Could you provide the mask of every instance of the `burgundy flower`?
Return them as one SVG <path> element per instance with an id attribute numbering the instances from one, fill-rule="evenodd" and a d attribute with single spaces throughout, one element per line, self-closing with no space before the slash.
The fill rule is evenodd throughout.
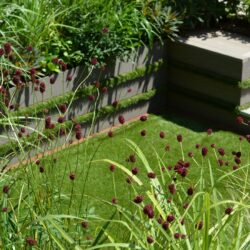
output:
<path id="1" fill-rule="evenodd" d="M 3 210 L 1 211 L 6 213 L 8 210 L 8 208 L 7 207 L 3 207 L 2 209 Z"/>
<path id="2" fill-rule="evenodd" d="M 147 236 L 147 242 L 150 244 L 152 244 L 154 241 L 153 237 L 151 236 Z"/>
<path id="3" fill-rule="evenodd" d="M 4 53 L 5 53 L 3 48 L 0 48 L 0 57 L 4 55 Z"/>
<path id="4" fill-rule="evenodd" d="M 62 64 L 61 62 L 61 67 L 62 71 L 66 71 L 67 69 L 67 64 L 63 62 Z"/>
<path id="5" fill-rule="evenodd" d="M 76 124 L 74 128 L 76 132 L 80 130 L 81 130 L 81 125 L 80 124 Z"/>
<path id="6" fill-rule="evenodd" d="M 37 165 L 40 165 L 40 160 L 39 159 L 35 161 L 36 166 Z"/>
<path id="7" fill-rule="evenodd" d="M 45 92 L 46 88 L 46 86 L 44 82 L 41 82 L 39 88 L 40 92 L 43 93 Z"/>
<path id="8" fill-rule="evenodd" d="M 166 221 L 162 223 L 162 226 L 164 230 L 168 230 L 169 228 L 169 223 L 170 222 Z"/>
<path id="9" fill-rule="evenodd" d="M 235 158 L 235 163 L 239 165 L 241 162 L 240 158 L 236 157 Z"/>
<path id="10" fill-rule="evenodd" d="M 12 47 L 11 43 L 8 42 L 3 45 L 4 47 L 5 54 L 8 55 L 12 52 Z"/>
<path id="11" fill-rule="evenodd" d="M 36 69 L 34 68 L 32 68 L 28 71 L 31 73 L 29 74 L 33 76 L 36 75 Z"/>
<path id="12" fill-rule="evenodd" d="M 134 154 L 133 156 L 132 153 L 129 157 L 129 161 L 133 163 L 137 162 L 136 161 L 136 158 Z"/>
<path id="13" fill-rule="evenodd" d="M 74 179 L 75 181 L 76 175 L 75 173 L 74 173 L 70 173 L 69 175 L 69 179 L 73 181 Z"/>
<path id="14" fill-rule="evenodd" d="M 98 62 L 97 58 L 95 57 L 91 59 L 91 63 L 92 65 L 96 65 Z"/>
<path id="15" fill-rule="evenodd" d="M 118 105 L 118 101 L 116 99 L 112 104 L 112 105 L 115 109 Z"/>
<path id="16" fill-rule="evenodd" d="M 203 227 L 203 221 L 200 221 L 200 222 L 196 224 L 196 228 L 199 230 L 201 230 Z"/>
<path id="17" fill-rule="evenodd" d="M 10 188 L 8 185 L 4 185 L 6 186 L 3 186 L 3 193 L 7 193 L 6 194 L 9 192 Z"/>
<path id="18" fill-rule="evenodd" d="M 63 113 L 65 113 L 67 111 L 67 107 L 66 104 L 60 104 L 59 106 L 59 110 Z"/>
<path id="19" fill-rule="evenodd" d="M 195 145 L 196 149 L 198 149 L 202 146 L 199 144 L 197 144 Z"/>
<path id="20" fill-rule="evenodd" d="M 189 152 L 188 155 L 188 156 L 192 158 L 193 156 L 194 158 L 194 156 L 193 152 Z"/>
<path id="21" fill-rule="evenodd" d="M 22 71 L 20 69 L 16 69 L 15 74 L 15 75 L 20 76 L 22 75 Z"/>
<path id="22" fill-rule="evenodd" d="M 134 174 L 132 175 L 137 175 L 139 171 L 139 169 L 135 167 L 136 168 L 134 168 L 130 171 Z"/>
<path id="23" fill-rule="evenodd" d="M 180 233 L 174 233 L 174 238 L 176 239 L 180 239 L 181 236 Z"/>
<path id="24" fill-rule="evenodd" d="M 169 191 L 171 194 L 175 194 L 176 193 L 176 189 L 175 184 L 170 184 L 168 187 Z"/>
<path id="25" fill-rule="evenodd" d="M 150 204 L 148 204 L 144 206 L 143 210 L 144 214 L 145 214 L 149 217 L 148 218 L 152 219 L 154 217 L 154 213 L 153 208 Z"/>
<path id="26" fill-rule="evenodd" d="M 163 223 L 163 219 L 161 215 L 157 220 L 158 224 L 162 225 L 161 224 Z"/>
<path id="27" fill-rule="evenodd" d="M 161 169 L 162 172 L 165 172 L 166 169 L 165 166 L 162 166 Z"/>
<path id="28" fill-rule="evenodd" d="M 39 170 L 40 173 L 44 173 L 45 171 L 45 169 L 42 165 L 41 167 L 40 165 Z"/>
<path id="29" fill-rule="evenodd" d="M 139 195 L 135 197 L 133 201 L 137 204 L 141 203 L 143 201 L 144 197 L 141 195 Z"/>
<path id="30" fill-rule="evenodd" d="M 233 212 L 233 208 L 229 207 L 225 209 L 225 214 L 229 215 Z"/>
<path id="31" fill-rule="evenodd" d="M 111 131 L 109 131 L 108 134 L 109 137 L 113 137 L 113 132 Z"/>
<path id="32" fill-rule="evenodd" d="M 178 142 L 182 142 L 183 140 L 183 138 L 181 134 L 177 135 L 177 140 Z"/>
<path id="33" fill-rule="evenodd" d="M 186 209 L 188 208 L 189 204 L 190 203 L 185 203 L 184 205 L 183 203 L 183 208 Z"/>
<path id="34" fill-rule="evenodd" d="M 119 115 L 118 120 L 120 124 L 124 124 L 125 122 L 125 118 L 121 115 Z"/>
<path id="35" fill-rule="evenodd" d="M 50 79 L 50 84 L 54 84 L 56 80 L 56 76 L 52 76 Z"/>
<path id="36" fill-rule="evenodd" d="M 21 79 L 19 75 L 14 75 L 12 79 L 12 80 L 15 85 L 19 85 L 21 81 Z"/>
<path id="37" fill-rule="evenodd" d="M 224 161 L 222 159 L 218 159 L 218 164 L 219 166 L 223 166 L 224 165 Z"/>
<path id="38" fill-rule="evenodd" d="M 126 178 L 126 182 L 129 184 L 131 184 L 133 180 L 131 176 L 129 176 Z"/>
<path id="39" fill-rule="evenodd" d="M 59 63 L 59 59 L 57 58 L 53 58 L 52 61 L 54 64 L 58 64 Z"/>
<path id="40" fill-rule="evenodd" d="M 184 225 L 185 223 L 185 222 L 184 218 L 180 220 L 181 225 Z"/>
<path id="41" fill-rule="evenodd" d="M 66 80 L 68 81 L 72 81 L 73 77 L 73 76 L 69 74 L 69 76 L 68 74 Z"/>
<path id="42" fill-rule="evenodd" d="M 171 214 L 167 216 L 167 221 L 170 223 L 174 221 L 175 220 L 175 216 Z"/>
<path id="43" fill-rule="evenodd" d="M 148 178 L 153 179 L 157 176 L 156 175 L 154 172 L 150 172 L 147 174 Z"/>
<path id="44" fill-rule="evenodd" d="M 105 27 L 103 28 L 102 29 L 102 33 L 108 33 L 109 31 L 110 30 L 106 27 Z"/>
<path id="45" fill-rule="evenodd" d="M 129 93 L 133 90 L 131 88 L 128 88 L 127 92 Z"/>
<path id="46" fill-rule="evenodd" d="M 31 237 L 27 237 L 26 239 L 26 243 L 30 246 L 34 246 L 37 245 L 37 241 L 33 238 Z"/>
<path id="47" fill-rule="evenodd" d="M 84 220 L 84 221 L 81 222 L 81 224 L 82 228 L 87 229 L 88 227 L 88 222 Z"/>
<path id="48" fill-rule="evenodd" d="M 26 131 L 24 127 L 23 127 L 20 129 L 21 133 L 25 133 Z"/>
<path id="49" fill-rule="evenodd" d="M 194 192 L 194 189 L 191 187 L 189 187 L 187 191 L 187 194 L 190 196 L 192 196 Z"/>
<path id="50" fill-rule="evenodd" d="M 19 138 L 23 138 L 21 137 L 23 136 L 21 132 L 17 132 L 19 133 L 17 134 Z"/>
<path id="51" fill-rule="evenodd" d="M 145 136 L 146 134 L 146 130 L 143 130 L 140 132 L 141 136 Z"/>
<path id="52" fill-rule="evenodd" d="M 240 158 L 241 156 L 241 152 L 236 152 L 235 156 L 236 154 L 236 157 Z"/>
<path id="53" fill-rule="evenodd" d="M 93 95 L 88 95 L 88 99 L 91 103 L 92 102 L 95 100 L 95 96 Z"/>
<path id="54" fill-rule="evenodd" d="M 243 141 L 244 139 L 243 135 L 242 137 L 241 135 L 239 138 L 240 141 Z"/>
<path id="55" fill-rule="evenodd" d="M 240 116 L 239 115 L 236 119 L 236 122 L 239 124 L 243 124 L 244 122 L 244 118 Z"/>
<path id="56" fill-rule="evenodd" d="M 210 127 L 207 131 L 207 134 L 210 135 L 214 132 L 213 131 Z"/>
<path id="57" fill-rule="evenodd" d="M 112 198 L 112 202 L 113 204 L 117 204 L 118 202 L 117 198 Z"/>
<path id="58" fill-rule="evenodd" d="M 172 202 L 172 198 L 168 198 L 167 201 L 167 203 L 171 203 Z"/>
<path id="59" fill-rule="evenodd" d="M 218 151 L 218 153 L 222 156 L 226 155 L 225 154 L 225 150 L 223 148 L 219 148 Z"/>
<path id="60" fill-rule="evenodd" d="M 102 93 L 107 93 L 108 92 L 108 88 L 107 87 L 103 87 L 102 89 Z"/>
<path id="61" fill-rule="evenodd" d="M 147 116 L 146 115 L 142 115 L 140 118 L 140 121 L 144 121 L 143 122 L 147 120 Z"/>
<path id="62" fill-rule="evenodd" d="M 168 143 L 165 147 L 166 152 L 167 151 L 170 151 L 170 145 Z"/>
<path id="63" fill-rule="evenodd" d="M 167 168 L 170 172 L 171 171 L 173 167 L 169 165 Z"/>
<path id="64" fill-rule="evenodd" d="M 207 155 L 208 151 L 209 150 L 205 147 L 203 147 L 202 150 L 202 156 L 206 157 L 205 156 Z"/>
<path id="65" fill-rule="evenodd" d="M 160 138 L 163 138 L 161 139 L 165 138 L 165 134 L 162 130 L 159 134 Z"/>
<path id="66" fill-rule="evenodd" d="M 65 117 L 61 116 L 58 118 L 58 123 L 63 123 L 65 121 Z"/>
<path id="67" fill-rule="evenodd" d="M 213 142 L 213 144 L 211 144 L 211 148 L 216 148 L 216 146 Z"/>
<path id="68" fill-rule="evenodd" d="M 238 166 L 234 165 L 233 168 L 233 170 L 237 170 L 238 168 Z"/>
<path id="69" fill-rule="evenodd" d="M 80 140 L 82 137 L 82 135 L 81 131 L 77 131 L 75 136 L 77 140 Z"/>
<path id="70" fill-rule="evenodd" d="M 112 164 L 109 166 L 110 171 L 113 172 L 115 171 L 116 166 Z"/>

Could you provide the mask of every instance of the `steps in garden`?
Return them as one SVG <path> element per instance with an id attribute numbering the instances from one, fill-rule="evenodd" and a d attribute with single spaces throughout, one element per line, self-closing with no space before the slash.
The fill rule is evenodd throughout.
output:
<path id="1" fill-rule="evenodd" d="M 175 42 L 168 42 L 167 47 L 168 54 L 167 81 L 167 89 L 166 96 L 168 105 L 179 108 L 197 115 L 220 122 L 228 122 L 229 124 L 235 121 L 235 108 L 250 102 L 250 38 L 226 32 L 216 31 L 210 32 L 197 32 L 189 34 L 187 37 L 183 37 Z"/>

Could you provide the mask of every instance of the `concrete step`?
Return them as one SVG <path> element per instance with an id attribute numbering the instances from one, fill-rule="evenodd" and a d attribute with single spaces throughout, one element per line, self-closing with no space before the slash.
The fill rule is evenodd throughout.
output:
<path id="1" fill-rule="evenodd" d="M 250 38 L 234 34 L 227 32 L 216 31 L 212 32 L 201 32 L 191 33 L 189 36 L 180 38 L 177 42 L 168 42 L 168 57 L 170 61 L 176 61 L 188 64 L 208 72 L 216 74 L 226 78 L 224 79 L 232 79 L 236 81 L 242 81 L 250 78 Z"/>

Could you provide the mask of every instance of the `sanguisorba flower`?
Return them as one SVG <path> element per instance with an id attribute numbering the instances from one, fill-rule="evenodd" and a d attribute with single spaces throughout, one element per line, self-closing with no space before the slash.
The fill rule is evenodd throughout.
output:
<path id="1" fill-rule="evenodd" d="M 135 197 L 133 201 L 134 201 L 134 203 L 138 204 L 142 202 L 144 199 L 145 198 L 141 195 L 139 195 Z"/>
<path id="2" fill-rule="evenodd" d="M 8 42 L 4 43 L 3 47 L 4 45 L 4 50 L 6 55 L 10 55 L 10 54 L 12 51 L 12 44 L 9 42 Z"/>
<path id="3" fill-rule="evenodd" d="M 181 134 L 177 135 L 177 140 L 178 142 L 182 142 L 183 140 L 183 138 Z"/>
<path id="4" fill-rule="evenodd" d="M 174 221 L 175 220 L 175 216 L 171 214 L 167 216 L 167 221 L 170 223 Z"/>
<path id="5" fill-rule="evenodd" d="M 113 132 L 111 131 L 109 131 L 108 134 L 109 137 L 113 137 Z"/>
<path id="6" fill-rule="evenodd" d="M 229 215 L 233 212 L 233 208 L 229 207 L 225 209 L 225 214 Z"/>
<path id="7" fill-rule="evenodd" d="M 199 221 L 196 225 L 196 227 L 199 231 L 200 230 L 203 228 L 203 221 Z"/>
<path id="8" fill-rule="evenodd" d="M 156 175 L 154 172 L 150 172 L 147 174 L 148 178 L 153 179 L 157 176 Z"/>
<path id="9" fill-rule="evenodd" d="M 111 164 L 109 167 L 110 171 L 113 172 L 115 171 L 116 167 L 115 165 Z"/>
<path id="10" fill-rule="evenodd" d="M 172 194 L 175 194 L 176 193 L 176 189 L 175 184 L 172 184 L 168 185 L 169 192 Z"/>
<path id="11" fill-rule="evenodd" d="M 58 123 L 64 123 L 65 119 L 65 117 L 61 116 L 59 117 L 58 118 Z"/>
<path id="12" fill-rule="evenodd" d="M 120 115 L 118 116 L 118 120 L 120 124 L 124 124 L 125 122 L 125 120 L 124 116 Z"/>
<path id="13" fill-rule="evenodd" d="M 95 57 L 92 58 L 90 63 L 95 66 L 98 62 L 97 58 Z"/>
<path id="14" fill-rule="evenodd" d="M 69 174 L 69 179 L 73 181 L 75 180 L 76 176 L 76 174 L 72 172 L 72 173 Z"/>
<path id="15" fill-rule="evenodd" d="M 218 151 L 218 153 L 222 156 L 226 155 L 225 154 L 225 150 L 223 148 L 219 148 Z"/>
<path id="16" fill-rule="evenodd" d="M 4 55 L 4 53 L 5 53 L 3 48 L 0 48 L 0 57 Z"/>
<path id="17" fill-rule="evenodd" d="M 6 186 L 3 186 L 3 193 L 7 194 L 9 192 L 10 188 L 8 185 L 4 185 Z"/>
<path id="18" fill-rule="evenodd" d="M 108 33 L 109 31 L 110 30 L 106 27 L 105 27 L 103 28 L 102 29 L 102 33 Z"/>
<path id="19" fill-rule="evenodd" d="M 165 138 L 165 134 L 162 130 L 159 134 L 160 138 L 163 138 L 161 139 Z"/>
<path id="20" fill-rule="evenodd" d="M 210 135 L 214 132 L 213 131 L 210 127 L 207 131 L 207 134 Z"/>
<path id="21" fill-rule="evenodd" d="M 46 86 L 44 82 L 41 82 L 39 86 L 39 89 L 42 94 L 45 92 L 46 88 Z"/>
<path id="22" fill-rule="evenodd" d="M 60 104 L 58 107 L 61 112 L 64 113 L 67 111 L 67 105 L 65 104 Z"/>
<path id="23" fill-rule="evenodd" d="M 202 150 L 202 156 L 205 157 L 207 155 L 208 151 L 209 150 L 205 147 L 203 147 Z"/>
<path id="24" fill-rule="evenodd" d="M 26 241 L 27 245 L 32 246 L 36 246 L 37 245 L 37 241 L 33 238 L 29 236 L 29 237 L 26 238 Z"/>
<path id="25" fill-rule="evenodd" d="M 148 204 L 144 206 L 143 210 L 144 214 L 146 214 L 150 220 L 151 219 L 154 218 L 154 212 L 153 207 L 149 204 Z"/>
<path id="26" fill-rule="evenodd" d="M 194 189 L 191 187 L 190 186 L 187 190 L 187 194 L 190 196 L 192 196 L 194 192 Z"/>
<path id="27" fill-rule="evenodd" d="M 132 155 L 129 155 L 129 161 L 133 163 L 137 162 L 136 161 L 136 156 L 134 154 L 130 154 Z"/>
<path id="28" fill-rule="evenodd" d="M 236 122 L 239 124 L 243 124 L 244 122 L 244 118 L 240 116 L 239 115 L 236 119 Z"/>
<path id="29" fill-rule="evenodd" d="M 141 136 L 144 136 L 142 137 L 146 136 L 146 130 L 143 130 L 140 132 Z"/>
<path id="30" fill-rule="evenodd" d="M 134 167 L 131 171 L 133 175 L 137 175 L 139 171 L 140 170 L 136 167 Z"/>
<path id="31" fill-rule="evenodd" d="M 147 116 L 146 115 L 142 115 L 141 117 L 140 115 L 140 121 L 144 122 L 145 121 L 147 120 Z"/>
<path id="32" fill-rule="evenodd" d="M 153 237 L 151 236 L 147 236 L 147 242 L 150 244 L 152 244 L 154 241 Z"/>
<path id="33" fill-rule="evenodd" d="M 81 224 L 82 228 L 87 229 L 88 227 L 88 222 L 85 220 L 81 222 Z"/>

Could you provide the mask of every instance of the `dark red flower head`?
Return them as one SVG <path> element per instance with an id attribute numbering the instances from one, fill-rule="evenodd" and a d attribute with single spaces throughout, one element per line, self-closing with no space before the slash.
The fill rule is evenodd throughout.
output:
<path id="1" fill-rule="evenodd" d="M 121 115 L 119 115 L 118 120 L 120 124 L 124 124 L 125 122 L 125 118 Z"/>
<path id="2" fill-rule="evenodd" d="M 118 202 L 117 198 L 112 198 L 112 202 L 113 204 L 117 204 Z"/>
<path id="3" fill-rule="evenodd" d="M 109 131 L 108 134 L 109 137 L 113 137 L 113 132 L 111 131 Z"/>
<path id="4" fill-rule="evenodd" d="M 178 142 L 182 142 L 183 140 L 183 138 L 181 134 L 177 135 L 177 140 Z"/>
<path id="5" fill-rule="evenodd" d="M 170 223 L 174 221 L 175 220 L 175 216 L 171 214 L 167 216 L 167 221 Z"/>
<path id="6" fill-rule="evenodd" d="M 110 171 L 113 172 L 115 171 L 116 166 L 112 164 L 109 166 Z"/>
<path id="7" fill-rule="evenodd" d="M 143 122 L 147 120 L 147 116 L 146 115 L 142 115 L 140 118 L 140 121 L 144 121 Z"/>
<path id="8" fill-rule="evenodd" d="M 162 223 L 162 226 L 164 230 L 168 230 L 169 228 L 169 223 L 170 222 L 166 221 Z"/>
<path id="9" fill-rule="evenodd" d="M 150 244 L 152 244 L 154 241 L 153 237 L 151 236 L 147 236 L 147 242 Z"/>
<path id="10" fill-rule="evenodd" d="M 46 89 L 46 86 L 44 82 L 41 82 L 39 86 L 39 89 L 41 93 L 44 93 Z"/>
<path id="11" fill-rule="evenodd" d="M 176 189 L 175 184 L 170 184 L 168 187 L 169 191 L 171 194 L 175 194 L 176 193 Z"/>
<path id="12" fill-rule="evenodd" d="M 162 130 L 159 134 L 160 138 L 163 138 L 161 139 L 165 138 L 165 134 Z"/>
<path id="13" fill-rule="evenodd" d="M 191 187 L 189 187 L 187 191 L 187 194 L 190 196 L 192 196 L 194 192 L 194 189 Z"/>
<path id="14" fill-rule="evenodd" d="M 143 130 L 140 132 L 141 136 L 145 136 L 146 134 L 146 130 Z"/>
<path id="15" fill-rule="evenodd" d="M 73 180 L 71 181 L 75 180 L 76 176 L 76 174 L 74 173 L 70 173 L 69 176 L 70 180 Z"/>
<path id="16" fill-rule="evenodd" d="M 203 221 L 199 221 L 196 225 L 196 227 L 199 231 L 200 230 L 203 228 Z"/>
<path id="17" fill-rule="evenodd" d="M 33 238 L 31 237 L 27 237 L 26 239 L 26 243 L 30 246 L 34 246 L 37 245 L 37 241 Z"/>
<path id="18" fill-rule="evenodd" d="M 95 100 L 95 96 L 93 95 L 88 95 L 88 99 L 91 103 L 92 102 Z"/>
<path id="19" fill-rule="evenodd" d="M 132 154 L 129 156 L 129 161 L 133 163 L 137 162 L 136 161 L 136 156 Z"/>
<path id="20" fill-rule="evenodd" d="M 87 229 L 88 227 L 88 222 L 84 220 L 84 221 L 81 222 L 81 224 L 82 228 Z"/>
<path id="21" fill-rule="evenodd" d="M 188 155 L 188 156 L 192 158 L 194 156 L 193 152 L 189 152 Z"/>
<path id="22" fill-rule="evenodd" d="M 139 195 L 135 197 L 133 201 L 137 204 L 141 203 L 143 201 L 144 197 L 141 195 Z"/>
<path id="23" fill-rule="evenodd" d="M 154 217 L 154 212 L 153 207 L 149 204 L 147 204 L 143 209 L 144 214 L 146 214 L 150 220 L 151 219 Z"/>
<path id="24" fill-rule="evenodd" d="M 52 76 L 50 79 L 50 84 L 54 84 L 56 80 L 56 76 Z"/>
<path id="25" fill-rule="evenodd" d="M 112 104 L 112 105 L 115 109 L 118 105 L 118 101 L 116 99 Z"/>
<path id="26" fill-rule="evenodd" d="M 226 155 L 225 154 L 225 150 L 223 148 L 219 148 L 218 151 L 218 153 L 222 156 Z"/>
<path id="27" fill-rule="evenodd" d="M 6 194 L 9 192 L 10 188 L 8 185 L 4 185 L 6 186 L 3 186 L 3 193 L 7 193 Z"/>
<path id="28" fill-rule="evenodd" d="M 106 27 L 105 27 L 103 28 L 102 29 L 102 33 L 108 33 L 109 31 L 110 30 Z"/>
<path id="29" fill-rule="evenodd" d="M 180 233 L 174 233 L 174 238 L 176 239 L 180 239 L 181 235 Z"/>
<path id="30" fill-rule="evenodd" d="M 150 172 L 147 174 L 148 178 L 153 179 L 157 176 L 156 175 L 154 172 Z"/>
<path id="31" fill-rule="evenodd" d="M 229 215 L 233 212 L 233 208 L 229 207 L 225 209 L 225 214 Z"/>
<path id="32" fill-rule="evenodd" d="M 107 87 L 103 87 L 102 89 L 102 93 L 107 93 L 108 92 L 108 88 Z"/>
<path id="33" fill-rule="evenodd" d="M 98 62 L 97 58 L 95 57 L 91 59 L 91 63 L 92 65 L 96 65 Z"/>
<path id="34" fill-rule="evenodd" d="M 28 52 L 32 52 L 33 50 L 33 49 L 32 45 L 30 45 L 26 48 Z"/>
<path id="35" fill-rule="evenodd" d="M 66 80 L 68 81 L 72 81 L 73 77 L 72 75 L 68 74 Z"/>
<path id="36" fill-rule="evenodd" d="M 137 175 L 139 171 L 139 169 L 135 167 L 136 168 L 134 168 L 130 171 L 134 174 L 132 175 Z"/>
<path id="37" fill-rule="evenodd" d="M 67 111 L 67 107 L 66 104 L 60 104 L 58 107 L 61 112 L 64 113 Z"/>
<path id="38" fill-rule="evenodd" d="M 214 132 L 213 131 L 210 127 L 207 131 L 207 134 L 210 135 Z"/>
<path id="39" fill-rule="evenodd" d="M 236 122 L 239 124 L 243 124 L 244 122 L 244 118 L 240 116 L 239 115 L 236 119 Z"/>
<path id="40" fill-rule="evenodd" d="M 82 138 L 82 134 L 81 131 L 76 131 L 76 135 L 75 136 L 77 140 L 80 140 Z"/>
<path id="41" fill-rule="evenodd" d="M 12 47 L 11 43 L 8 42 L 3 45 L 4 47 L 5 54 L 8 55 L 12 52 Z"/>
<path id="42" fill-rule="evenodd" d="M 7 207 L 3 207 L 2 210 L 2 212 L 6 213 L 8 210 L 8 208 Z"/>
<path id="43" fill-rule="evenodd" d="M 42 165 L 41 167 L 40 165 L 39 170 L 40 173 L 44 173 L 45 171 L 45 169 Z"/>
<path id="44" fill-rule="evenodd" d="M 202 150 L 202 156 L 206 157 L 205 156 L 207 155 L 208 151 L 209 150 L 205 147 L 203 147 Z"/>
<path id="45" fill-rule="evenodd" d="M 65 117 L 61 116 L 58 118 L 58 123 L 63 123 L 65 121 Z"/>
<path id="46" fill-rule="evenodd" d="M 3 48 L 0 48 L 0 57 L 4 55 L 4 53 L 5 53 Z"/>

